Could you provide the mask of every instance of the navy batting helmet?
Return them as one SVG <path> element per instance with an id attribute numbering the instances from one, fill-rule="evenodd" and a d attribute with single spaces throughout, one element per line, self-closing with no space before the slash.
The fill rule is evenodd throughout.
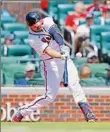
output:
<path id="1" fill-rule="evenodd" d="M 29 12 L 26 16 L 26 21 L 29 26 L 31 26 L 36 23 L 40 20 L 40 15 L 35 12 Z"/>

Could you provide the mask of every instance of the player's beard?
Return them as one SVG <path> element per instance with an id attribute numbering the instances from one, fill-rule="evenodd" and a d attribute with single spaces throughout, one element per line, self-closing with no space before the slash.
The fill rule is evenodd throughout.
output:
<path id="1" fill-rule="evenodd" d="M 36 31 L 36 32 L 40 32 L 43 31 L 42 27 L 40 26 Z"/>
<path id="2" fill-rule="evenodd" d="M 34 24 L 30 27 L 32 31 L 33 30 L 34 32 L 38 32 L 42 31 L 42 28 L 43 20 L 41 19 L 40 21 Z"/>
<path id="3" fill-rule="evenodd" d="M 34 32 L 41 32 L 42 31 L 42 27 L 38 27 L 38 28 L 33 29 L 35 28 L 29 28 Z"/>

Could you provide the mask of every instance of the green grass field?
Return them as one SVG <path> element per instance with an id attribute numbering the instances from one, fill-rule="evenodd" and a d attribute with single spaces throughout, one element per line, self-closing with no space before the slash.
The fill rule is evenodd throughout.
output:
<path id="1" fill-rule="evenodd" d="M 83 123 L 68 123 L 70 122 L 66 123 L 41 123 L 43 122 L 39 123 L 35 122 L 37 123 L 26 122 L 28 123 L 21 122 L 23 123 L 7 123 L 3 122 L 5 123 L 1 123 L 1 132 L 110 132 L 110 123 L 85 123 L 87 122 Z"/>

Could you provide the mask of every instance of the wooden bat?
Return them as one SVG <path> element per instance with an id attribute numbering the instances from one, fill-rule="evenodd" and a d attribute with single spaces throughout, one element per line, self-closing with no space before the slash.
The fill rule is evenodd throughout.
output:
<path id="1" fill-rule="evenodd" d="M 67 63 L 67 56 L 65 60 L 64 72 L 63 79 L 64 79 L 63 83 L 66 88 L 68 85 L 68 76 Z"/>

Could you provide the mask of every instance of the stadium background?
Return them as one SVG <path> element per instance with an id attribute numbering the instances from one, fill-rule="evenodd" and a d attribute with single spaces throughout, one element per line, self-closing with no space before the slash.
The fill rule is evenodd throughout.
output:
<path id="1" fill-rule="evenodd" d="M 1 56 L 1 61 L 2 65 L 1 68 L 2 72 L 1 76 L 2 78 L 1 83 L 2 87 L 1 92 L 2 96 L 1 104 L 2 102 L 2 119 L 4 115 L 4 113 L 6 113 L 6 117 L 2 120 L 6 122 L 8 113 L 7 103 L 9 103 L 12 107 L 16 107 L 21 102 L 26 103 L 24 102 L 29 102 L 35 98 L 36 96 L 40 95 L 44 92 L 43 83 L 44 83 L 42 79 L 39 82 L 39 78 L 35 78 L 37 79 L 29 84 L 29 85 L 34 87 L 15 87 L 13 83 L 14 81 L 15 74 L 18 72 L 23 72 L 24 70 L 24 66 L 27 64 L 25 63 L 32 60 L 29 56 L 31 52 L 27 43 L 28 43 L 27 30 L 26 26 L 24 24 L 25 19 L 24 21 L 25 16 L 29 11 L 34 10 L 40 11 L 41 16 L 43 12 L 39 10 L 40 6 L 39 7 L 40 2 L 38 1 L 29 1 L 25 2 L 21 1 L 17 2 L 8 2 L 4 1 L 2 4 L 1 22 L 1 29 L 6 31 L 1 31 L 1 44 L 2 45 L 3 45 L 4 41 L 4 36 L 9 32 L 15 33 L 16 39 L 15 43 L 16 47 L 13 48 L 9 47 L 8 52 L 8 56 Z M 55 102 L 46 107 L 42 108 L 40 111 L 40 119 L 37 121 L 66 121 L 64 122 L 73 121 L 84 121 L 84 118 L 80 110 L 75 104 L 67 88 L 63 88 L 61 85 L 60 91 L 57 97 Z M 93 111 L 96 115 L 97 116 L 99 121 L 110 121 L 110 86 L 107 87 L 103 82 L 102 80 L 96 81 L 94 77 L 89 80 L 82 80 L 82 84 L 85 92 L 92 107 Z M 104 74 L 105 76 L 105 68 L 109 67 L 108 66 L 108 64 L 104 62 L 105 63 L 96 64 L 98 65 L 91 64 L 94 74 L 96 74 L 97 70 Z M 55 9 L 52 6 L 52 1 L 49 1 L 49 5 L 50 15 L 55 14 L 51 11 L 55 10 L 58 8 L 58 4 L 62 4 L 62 2 L 64 6 L 67 5 L 63 2 L 53 1 L 53 3 L 57 3 L 57 5 L 55 5 Z M 86 58 L 82 58 L 78 59 L 78 61 L 75 57 L 73 60 L 78 67 L 80 64 L 84 64 Z M 62 26 L 64 25 L 60 25 L 62 32 L 64 28 L 67 33 L 72 37 L 72 33 Z M 71 41 L 73 40 L 69 40 L 68 42 L 64 42 L 71 47 Z M 36 54 L 36 58 L 32 59 L 35 61 L 40 62 L 38 57 Z M 27 59 L 23 58 L 24 55 L 29 55 Z M 62 16 L 59 8 L 58 11 L 59 9 L 58 15 Z M 12 17 L 4 15 L 9 13 Z M 110 50 L 109 52 L 105 54 L 109 57 Z M 73 5 L 72 1 L 70 0 L 69 4 Z M 2 46 L 1 45 L 1 48 L 1 54 L 3 51 Z M 63 7 L 63 10 L 66 10 L 66 7 Z M 13 109 L 10 114 L 12 115 L 13 113 Z M 14 32 L 17 31 L 20 30 L 20 31 L 21 32 Z M 23 48 L 22 45 L 26 45 Z M 25 31 L 23 33 L 21 30 Z M 43 15 L 47 15 L 46 13 Z M 3 18 L 2 14 L 4 14 Z M 61 17 L 59 17 L 59 21 L 60 19 Z M 7 25 L 7 21 L 9 25 Z M 20 26 L 19 24 L 20 22 L 21 24 Z M 12 25 L 11 29 L 10 25 Z M 18 23 L 18 26 L 16 26 L 17 24 Z M 78 1 L 73 1 L 76 2 Z M 62 24 L 62 19 L 61 22 Z"/>

